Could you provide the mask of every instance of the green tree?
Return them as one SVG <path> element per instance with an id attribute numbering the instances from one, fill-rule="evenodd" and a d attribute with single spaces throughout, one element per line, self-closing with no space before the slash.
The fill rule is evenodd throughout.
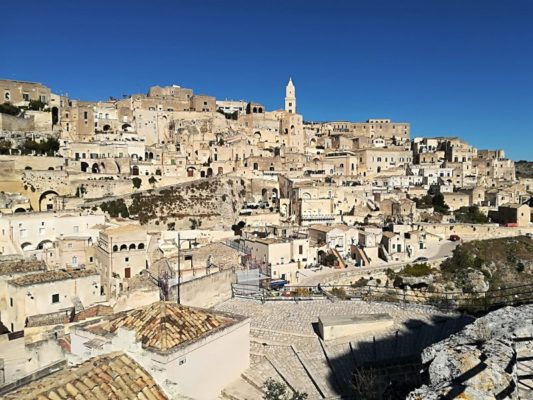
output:
<path id="1" fill-rule="evenodd" d="M 7 102 L 6 103 L 0 104 L 0 113 L 16 116 L 20 113 L 20 108 L 11 104 L 12 103 Z"/>
<path id="2" fill-rule="evenodd" d="M 292 394 L 288 393 L 287 387 L 283 383 L 276 381 L 272 378 L 268 378 L 265 382 L 263 386 L 264 391 L 263 400 L 306 400 L 308 397 L 307 393 L 303 393 L 297 391 Z"/>
<path id="3" fill-rule="evenodd" d="M 149 181 L 148 180 L 149 184 L 151 184 L 152 186 L 156 185 L 154 184 L 157 183 L 157 179 L 154 176 L 150 176 Z"/>
<path id="4" fill-rule="evenodd" d="M 480 224 L 489 222 L 488 218 L 485 214 L 480 211 L 478 205 L 467 207 L 462 207 L 453 214 L 455 214 L 455 218 L 458 222 Z"/>
<path id="5" fill-rule="evenodd" d="M 435 211 L 444 214 L 448 214 L 449 212 L 449 206 L 445 203 L 444 198 L 444 196 L 440 193 L 439 193 L 432 197 L 432 204 L 434 208 Z"/>
<path id="6" fill-rule="evenodd" d="M 0 154 L 8 154 L 10 149 L 11 149 L 12 144 L 10 140 L 5 139 L 1 138 L 3 139 L 0 139 Z"/>
<path id="7" fill-rule="evenodd" d="M 40 111 L 44 109 L 46 105 L 46 103 L 45 103 L 40 100 L 30 100 L 28 107 L 29 110 Z"/>
<path id="8" fill-rule="evenodd" d="M 142 179 L 138 177 L 134 177 L 132 180 L 133 186 L 134 188 L 138 189 L 140 188 L 142 183 Z"/>

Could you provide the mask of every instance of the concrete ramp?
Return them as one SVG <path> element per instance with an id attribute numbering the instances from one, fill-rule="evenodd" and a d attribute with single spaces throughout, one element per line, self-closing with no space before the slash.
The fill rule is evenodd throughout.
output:
<path id="1" fill-rule="evenodd" d="M 389 328 L 393 325 L 393 319 L 389 314 L 383 313 L 378 314 L 363 314 L 355 316 L 345 317 L 347 316 L 319 316 L 318 324 L 321 337 L 326 341 L 339 339 L 356 335 L 363 333 L 374 332 L 378 330 Z"/>

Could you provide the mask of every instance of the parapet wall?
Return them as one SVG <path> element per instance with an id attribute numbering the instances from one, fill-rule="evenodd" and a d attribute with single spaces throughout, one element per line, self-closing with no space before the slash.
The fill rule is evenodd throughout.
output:
<path id="1" fill-rule="evenodd" d="M 232 283 L 236 283 L 236 276 L 232 269 L 228 269 L 185 282 L 180 285 L 180 292 L 181 304 L 197 307 L 208 308 L 227 300 L 232 297 Z M 172 289 L 176 292 L 176 286 Z"/>
<path id="2" fill-rule="evenodd" d="M 533 232 L 533 228 L 521 227 L 506 227 L 495 224 L 421 224 L 421 226 L 426 232 L 437 235 L 442 238 L 446 239 L 451 235 L 457 235 L 462 238 L 466 238 L 476 240 L 480 240 L 490 238 L 499 238 L 523 235 L 529 232 Z"/>

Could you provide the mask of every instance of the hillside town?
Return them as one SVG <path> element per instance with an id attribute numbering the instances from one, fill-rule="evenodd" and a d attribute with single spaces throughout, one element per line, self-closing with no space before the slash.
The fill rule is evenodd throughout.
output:
<path id="1" fill-rule="evenodd" d="M 490 312 L 494 291 L 511 290 L 498 305 L 515 305 L 528 294 L 513 288 L 533 283 L 533 174 L 519 174 L 503 149 L 478 149 L 459 137 L 412 137 L 410 122 L 370 117 L 365 121 L 311 121 L 299 112 L 295 77 L 279 83 L 279 109 L 267 110 L 259 92 L 253 100 L 218 99 L 177 85 L 151 86 L 146 92 L 98 101 L 69 98 L 40 83 L 0 79 L 0 386 L 1 399 L 261 399 L 269 385 L 281 385 L 293 399 L 389 398 L 399 381 L 412 399 L 437 399 L 447 387 L 418 380 L 422 351 L 466 327 L 480 336 L 476 311 L 463 309 L 476 304 Z M 494 394 L 503 392 L 512 381 L 525 399 L 527 386 L 503 371 L 504 366 L 490 377 Z M 472 384 L 463 390 L 473 398 L 479 398 L 481 388 Z M 382 397 L 356 397 L 363 385 Z M 499 261 L 488 251 L 515 249 Z M 372 384 L 362 385 L 371 370 Z"/>

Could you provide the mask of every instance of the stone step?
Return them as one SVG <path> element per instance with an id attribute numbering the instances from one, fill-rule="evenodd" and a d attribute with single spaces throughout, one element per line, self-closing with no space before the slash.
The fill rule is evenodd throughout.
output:
<path id="1" fill-rule="evenodd" d="M 302 363 L 314 382 L 318 387 L 325 398 L 329 399 L 338 397 L 338 388 L 334 385 L 335 380 L 333 372 L 330 368 L 326 358 L 321 354 L 311 354 L 304 351 L 299 351 L 295 349 Z"/>
<path id="2" fill-rule="evenodd" d="M 240 378 L 227 387 L 222 391 L 221 398 L 225 400 L 255 400 L 262 399 L 263 395 L 263 392 L 259 390 L 244 379 Z"/>
<path id="3" fill-rule="evenodd" d="M 265 354 L 285 383 L 294 391 L 298 391 L 307 393 L 309 399 L 320 399 L 324 398 L 306 372 L 304 367 L 299 360 L 291 347 L 283 346 L 269 346 Z"/>

